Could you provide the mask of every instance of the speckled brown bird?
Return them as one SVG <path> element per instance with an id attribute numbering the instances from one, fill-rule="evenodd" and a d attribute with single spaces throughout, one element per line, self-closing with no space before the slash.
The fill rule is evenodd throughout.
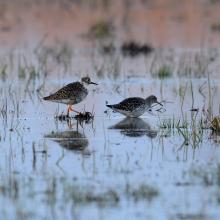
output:
<path id="1" fill-rule="evenodd" d="M 138 97 L 134 97 L 128 98 L 117 104 L 111 105 L 105 105 L 110 108 L 116 112 L 118 112 L 128 117 L 138 117 L 145 113 L 145 112 L 151 108 L 152 104 L 154 104 L 155 103 L 160 105 L 163 106 L 160 102 L 157 101 L 157 97 L 153 95 L 150 96 L 146 98 L 146 99 Z"/>
<path id="2" fill-rule="evenodd" d="M 73 110 L 72 105 L 77 104 L 84 100 L 88 94 L 88 91 L 86 87 L 85 86 L 90 84 L 99 85 L 96 83 L 92 82 L 90 78 L 88 77 L 83 77 L 82 79 L 81 77 L 81 82 L 74 82 L 67 85 L 62 88 L 56 92 L 48 96 L 43 98 L 45 100 L 60 103 L 67 104 L 68 106 L 67 112 L 67 116 L 69 116 L 69 112 L 72 111 L 79 113 L 78 111 Z"/>

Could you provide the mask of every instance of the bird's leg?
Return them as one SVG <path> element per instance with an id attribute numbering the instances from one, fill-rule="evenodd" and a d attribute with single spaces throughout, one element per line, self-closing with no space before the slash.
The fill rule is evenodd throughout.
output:
<path id="1" fill-rule="evenodd" d="M 73 109 L 71 105 L 69 105 L 67 111 L 67 117 L 69 117 L 69 115 L 70 111 L 71 111 L 75 112 L 79 114 L 79 112 Z"/>
<path id="2" fill-rule="evenodd" d="M 67 124 L 70 130 L 71 129 L 73 128 L 72 124 L 71 119 L 67 119 Z"/>
<path id="3" fill-rule="evenodd" d="M 68 105 L 67 113 L 67 117 L 69 117 L 69 111 L 70 113 L 69 107 Z"/>
<path id="4" fill-rule="evenodd" d="M 76 113 L 81 113 L 73 109 L 71 105 L 69 106 L 70 110 L 71 111 L 72 111 Z"/>

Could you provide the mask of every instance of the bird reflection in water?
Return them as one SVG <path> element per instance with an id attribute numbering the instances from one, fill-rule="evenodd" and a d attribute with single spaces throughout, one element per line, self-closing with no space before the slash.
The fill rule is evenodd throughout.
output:
<path id="1" fill-rule="evenodd" d="M 62 148 L 76 152 L 83 153 L 83 154 L 86 153 L 86 149 L 89 143 L 88 140 L 85 135 L 79 132 L 79 131 L 67 130 L 69 131 L 56 132 L 52 132 L 49 134 L 47 134 L 43 137 L 53 140 L 53 141 L 58 143 Z"/>
<path id="2" fill-rule="evenodd" d="M 157 131 L 153 130 L 149 124 L 140 118 L 125 118 L 125 119 L 110 127 L 109 128 L 109 129 L 113 129 L 120 130 L 121 133 L 127 136 L 132 137 L 140 137 L 145 135 L 149 137 L 150 138 L 155 138 L 157 135 Z"/>
<path id="3" fill-rule="evenodd" d="M 80 113 L 74 116 L 75 117 L 70 117 L 62 114 L 58 116 L 55 117 L 56 121 L 63 122 L 67 122 L 67 124 L 70 130 L 71 128 L 72 130 L 73 126 L 72 122 L 75 122 L 77 130 L 78 130 L 79 124 L 83 129 L 83 125 L 86 124 L 91 124 L 93 122 L 94 118 L 94 114 L 90 112 L 84 112 Z"/>

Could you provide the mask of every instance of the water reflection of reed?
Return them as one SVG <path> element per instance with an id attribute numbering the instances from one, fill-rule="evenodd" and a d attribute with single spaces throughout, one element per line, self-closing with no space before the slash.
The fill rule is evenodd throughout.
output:
<path id="1" fill-rule="evenodd" d="M 113 129 L 120 130 L 121 133 L 127 136 L 134 137 L 140 137 L 145 135 L 151 138 L 155 138 L 157 135 L 157 131 L 153 130 L 150 125 L 150 124 L 139 118 L 125 118 L 125 119 L 110 127 L 109 128 L 109 129 Z"/>
<path id="2" fill-rule="evenodd" d="M 52 132 L 49 134 L 47 134 L 43 137 L 48 138 L 49 138 L 56 142 L 63 148 L 74 151 L 83 152 L 87 147 L 89 142 L 85 135 L 77 131 L 63 131 L 61 132 Z"/>

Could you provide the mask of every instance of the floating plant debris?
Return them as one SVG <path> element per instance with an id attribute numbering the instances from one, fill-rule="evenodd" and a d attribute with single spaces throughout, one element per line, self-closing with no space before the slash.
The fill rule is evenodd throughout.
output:
<path id="1" fill-rule="evenodd" d="M 54 118 L 60 121 L 65 121 L 70 119 L 73 118 L 68 115 L 61 114 L 61 115 L 54 116 L 56 117 Z"/>
<path id="2" fill-rule="evenodd" d="M 82 112 L 81 114 L 81 112 L 75 116 L 74 117 L 75 119 L 80 121 L 84 121 L 88 123 L 92 121 L 94 119 L 94 115 L 90 112 Z"/>

